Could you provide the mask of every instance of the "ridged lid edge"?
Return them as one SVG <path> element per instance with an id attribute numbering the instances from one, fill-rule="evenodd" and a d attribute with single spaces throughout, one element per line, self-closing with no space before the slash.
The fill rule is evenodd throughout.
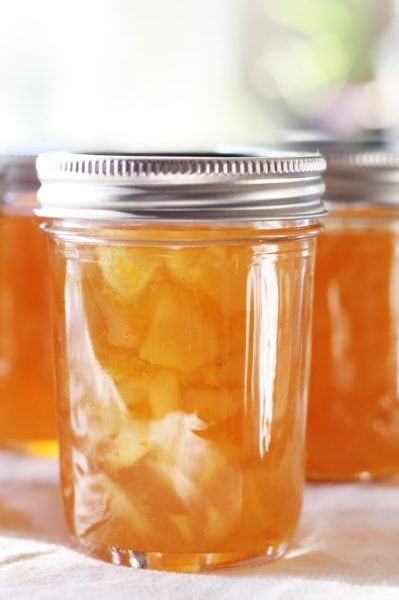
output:
<path id="1" fill-rule="evenodd" d="M 341 169 L 345 170 L 350 169 L 399 169 L 399 151 L 397 152 L 384 149 L 380 151 L 376 150 L 352 151 L 345 151 L 341 153 L 326 153 L 327 169 Z"/>
<path id="2" fill-rule="evenodd" d="M 243 179 L 255 179 L 260 177 L 320 174 L 326 169 L 326 162 L 320 154 L 309 154 L 292 153 L 285 156 L 258 157 L 254 156 L 202 156 L 124 155 L 85 155 L 60 152 L 52 152 L 39 155 L 37 162 L 38 175 L 41 181 L 52 180 L 84 180 L 91 181 L 107 179 L 115 183 L 117 180 L 142 179 L 153 182 L 159 179 L 176 177 L 176 184 L 185 178 L 197 178 L 205 182 L 207 178 L 213 181 L 225 177 Z"/>

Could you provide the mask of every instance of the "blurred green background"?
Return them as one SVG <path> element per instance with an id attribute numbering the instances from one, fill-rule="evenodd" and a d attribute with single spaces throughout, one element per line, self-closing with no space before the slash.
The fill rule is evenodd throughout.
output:
<path id="1" fill-rule="evenodd" d="M 309 135 L 315 130 L 328 136 L 377 135 L 394 141 L 399 133 L 399 0 L 156 0 L 72 0 L 62 3 L 51 0 L 0 0 L 0 146 L 46 144 L 64 146 L 147 149 L 202 148 L 220 143 L 259 143 Z"/>

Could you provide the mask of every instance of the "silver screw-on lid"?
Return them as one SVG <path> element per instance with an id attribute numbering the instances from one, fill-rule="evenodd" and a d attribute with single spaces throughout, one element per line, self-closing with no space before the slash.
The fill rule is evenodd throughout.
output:
<path id="1" fill-rule="evenodd" d="M 45 217 L 77 218 L 191 220 L 238 219 L 245 220 L 307 218 L 319 217 L 325 213 L 320 197 L 325 188 L 320 174 L 325 170 L 325 159 L 318 153 L 276 152 L 268 156 L 198 155 L 100 155 L 57 152 L 41 154 L 37 161 L 38 174 L 42 184 L 39 194 L 40 209 L 39 214 Z"/>
<path id="2" fill-rule="evenodd" d="M 289 143 L 288 148 L 296 149 L 300 147 L 309 151 L 320 151 L 326 159 L 327 167 L 324 177 L 326 188 L 324 200 L 333 202 L 348 203 L 363 203 L 381 205 L 399 205 L 399 148 L 375 139 L 345 142 L 332 139 L 328 140 L 315 138 L 314 139 Z M 261 155 L 261 148 L 254 153 Z"/>
<path id="3" fill-rule="evenodd" d="M 368 203 L 378 205 L 399 205 L 399 150 L 382 146 L 348 146 L 344 147 L 326 150 L 327 165 L 326 180 L 326 199 L 335 202 L 345 202 Z"/>
<path id="4" fill-rule="evenodd" d="M 0 154 L 0 173 L 2 176 L 2 182 L 4 193 L 13 192 L 36 191 L 40 184 L 38 179 L 35 165 L 37 154 L 25 153 L 13 153 Z"/>

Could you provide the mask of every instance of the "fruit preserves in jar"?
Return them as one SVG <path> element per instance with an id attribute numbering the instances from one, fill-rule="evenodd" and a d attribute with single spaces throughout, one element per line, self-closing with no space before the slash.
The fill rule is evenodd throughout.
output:
<path id="1" fill-rule="evenodd" d="M 0 444 L 41 454 L 46 454 L 55 452 L 56 422 L 56 407 L 50 311 L 50 281 L 45 234 L 39 230 L 39 219 L 32 213 L 38 202 L 34 192 L 8 194 L 8 202 L 0 206 L 0 388 L 1 392 L 0 411 Z M 14 201 L 9 202 L 10 195 Z"/>
<path id="2" fill-rule="evenodd" d="M 53 240 L 53 264 L 57 288 L 57 322 L 66 326 L 58 335 L 65 352 L 59 364 L 62 465 L 64 498 L 69 525 L 89 553 L 128 564 L 141 554 L 152 568 L 194 569 L 281 553 L 293 533 L 301 506 L 308 331 L 311 293 L 310 275 L 314 240 L 260 243 L 260 233 L 238 233 L 248 239 L 237 242 L 232 231 L 211 232 L 198 232 L 184 243 L 178 231 L 153 232 L 158 243 L 136 241 L 137 233 L 126 231 L 124 244 L 73 244 Z"/>
<path id="3" fill-rule="evenodd" d="M 399 472 L 399 391 L 398 384 L 399 362 L 399 240 L 397 210 L 379 208 L 375 209 L 337 209 L 325 220 L 326 230 L 319 240 L 315 272 L 315 286 L 312 366 L 311 370 L 307 444 L 308 454 L 307 470 L 309 477 L 319 479 L 350 479 L 385 476 Z"/>

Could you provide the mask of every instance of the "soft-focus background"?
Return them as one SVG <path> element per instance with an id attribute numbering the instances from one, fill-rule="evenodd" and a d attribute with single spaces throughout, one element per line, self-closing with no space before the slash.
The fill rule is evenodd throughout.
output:
<path id="1" fill-rule="evenodd" d="M 0 0 L 0 146 L 52 145 L 89 148 L 156 149 L 200 148 L 220 143 L 256 143 L 290 137 L 293 131 L 323 130 L 327 135 L 350 136 L 365 132 L 395 140 L 399 133 L 399 0 L 67 0 Z"/>

